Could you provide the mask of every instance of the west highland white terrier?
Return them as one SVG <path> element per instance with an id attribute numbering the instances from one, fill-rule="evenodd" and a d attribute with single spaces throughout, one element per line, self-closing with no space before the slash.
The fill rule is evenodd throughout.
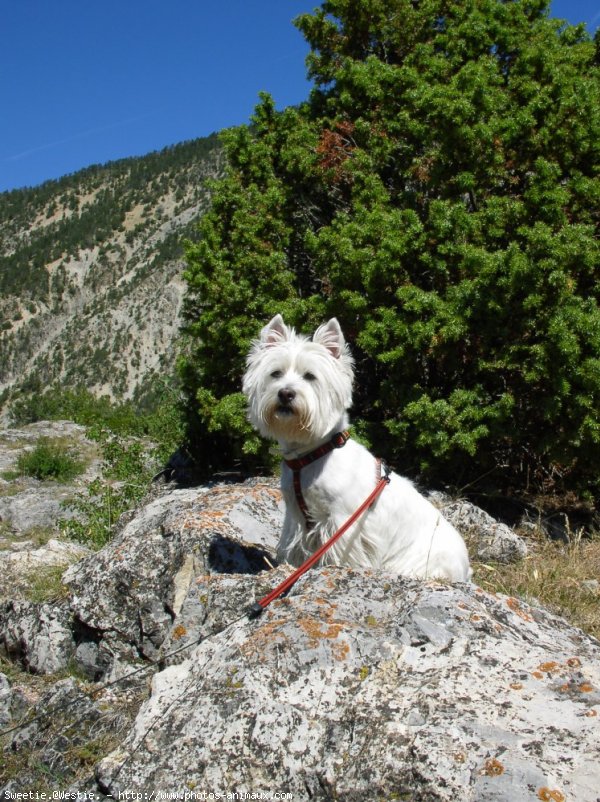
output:
<path id="1" fill-rule="evenodd" d="M 242 388 L 248 400 L 248 418 L 263 436 L 278 441 L 283 457 L 281 484 L 285 502 L 285 517 L 277 554 L 278 560 L 298 566 L 338 530 L 375 488 L 379 462 L 361 445 L 347 436 L 347 410 L 352 402 L 353 360 L 336 318 L 317 328 L 311 340 L 298 334 L 277 315 L 262 329 L 248 356 Z M 390 480 L 373 505 L 324 555 L 321 563 L 366 568 L 382 568 L 410 577 L 447 579 L 451 581 L 466 581 L 471 575 L 467 551 L 462 537 L 431 503 L 422 496 L 406 478 L 391 472 Z"/>

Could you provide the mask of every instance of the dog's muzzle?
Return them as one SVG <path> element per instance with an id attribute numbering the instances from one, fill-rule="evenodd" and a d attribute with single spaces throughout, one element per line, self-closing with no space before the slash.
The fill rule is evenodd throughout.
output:
<path id="1" fill-rule="evenodd" d="M 294 414 L 295 411 L 293 403 L 297 393 L 293 390 L 288 388 L 283 388 L 278 391 L 278 399 L 279 403 L 277 407 L 277 412 L 282 413 L 285 415 Z"/>

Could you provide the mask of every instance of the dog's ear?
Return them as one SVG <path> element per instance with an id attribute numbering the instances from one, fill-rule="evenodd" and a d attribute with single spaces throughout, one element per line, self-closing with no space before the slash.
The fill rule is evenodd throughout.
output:
<path id="1" fill-rule="evenodd" d="M 285 324 L 281 315 L 277 314 L 261 331 L 260 336 L 261 343 L 266 346 L 274 346 L 279 344 L 284 341 L 288 340 L 290 336 L 290 330 Z"/>
<path id="2" fill-rule="evenodd" d="M 313 341 L 322 345 L 326 348 L 335 359 L 339 359 L 345 351 L 345 340 L 339 323 L 337 318 L 332 318 L 326 323 L 317 328 L 313 336 Z"/>

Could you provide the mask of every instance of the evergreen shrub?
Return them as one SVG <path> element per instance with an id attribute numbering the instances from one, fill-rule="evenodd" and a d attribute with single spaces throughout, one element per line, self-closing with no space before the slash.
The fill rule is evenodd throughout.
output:
<path id="1" fill-rule="evenodd" d="M 61 482 L 66 482 L 71 480 L 82 473 L 85 468 L 84 464 L 72 454 L 64 444 L 58 441 L 47 438 L 41 438 L 33 450 L 22 453 L 17 459 L 17 473 L 41 480 L 55 480 Z"/>
<path id="2" fill-rule="evenodd" d="M 585 30 L 550 18 L 546 0 L 330 0 L 295 22 L 312 47 L 307 66 L 315 87 L 307 103 L 278 113 L 270 96 L 262 95 L 251 124 L 224 133 L 228 172 L 213 188 L 212 206 L 200 223 L 199 238 L 187 248 L 186 348 L 180 362 L 191 427 L 208 469 L 268 466 L 271 458 L 246 422 L 240 387 L 244 356 L 259 328 L 277 311 L 291 324 L 310 330 L 329 316 L 337 316 L 353 348 L 358 370 L 353 416 L 358 433 L 400 470 L 461 486 L 486 481 L 520 490 L 573 489 L 584 495 L 598 490 L 600 471 L 600 177 L 600 93 L 598 49 Z"/>

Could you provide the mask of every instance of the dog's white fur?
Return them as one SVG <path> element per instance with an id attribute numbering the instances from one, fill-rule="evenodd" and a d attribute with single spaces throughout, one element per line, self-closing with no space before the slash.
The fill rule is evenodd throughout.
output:
<path id="1" fill-rule="evenodd" d="M 352 401 L 353 361 L 336 318 L 318 328 L 310 341 L 285 325 L 281 315 L 276 315 L 263 329 L 248 355 L 243 390 L 248 400 L 248 418 L 263 436 L 278 441 L 284 458 L 291 459 L 312 451 L 348 426 L 347 410 Z M 372 507 L 324 555 L 321 562 L 354 567 L 383 568 L 410 577 L 447 579 L 453 581 L 467 581 L 471 575 L 466 547 L 460 535 L 407 479 L 392 472 L 390 482 Z M 363 446 L 351 439 L 341 448 L 335 449 L 301 470 L 302 492 L 315 527 L 309 531 L 294 494 L 291 469 L 282 463 L 282 488 L 286 505 L 285 518 L 277 555 L 278 559 L 298 566 L 337 530 L 370 494 L 375 487 L 375 459 Z"/>

